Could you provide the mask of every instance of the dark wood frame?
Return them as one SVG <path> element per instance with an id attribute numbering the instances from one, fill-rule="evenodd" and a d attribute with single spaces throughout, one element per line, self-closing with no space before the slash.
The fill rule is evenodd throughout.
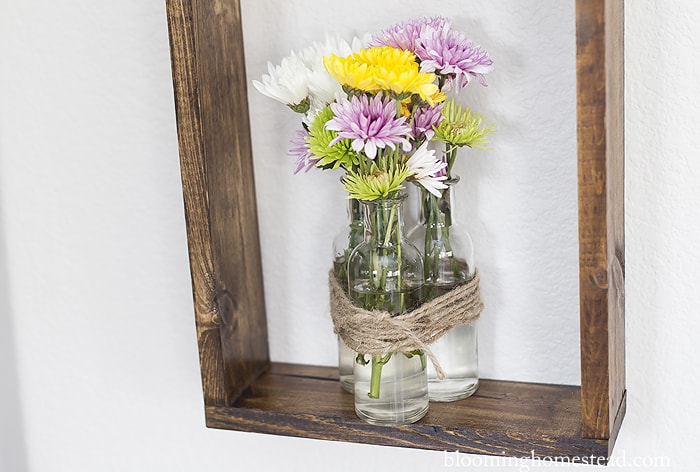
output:
<path id="1" fill-rule="evenodd" d="M 460 402 L 432 405 L 427 416 L 415 425 L 377 428 L 356 418 L 351 397 L 340 390 L 335 368 L 270 363 L 269 356 L 257 220 L 239 0 L 167 0 L 183 191 L 207 427 L 325 439 L 463 452 L 519 456 L 559 456 L 604 462 L 610 453 L 626 410 L 624 359 L 624 201 L 623 22 L 622 0 L 576 0 L 579 230 L 580 260 L 581 387 L 483 380 L 476 395 Z"/>

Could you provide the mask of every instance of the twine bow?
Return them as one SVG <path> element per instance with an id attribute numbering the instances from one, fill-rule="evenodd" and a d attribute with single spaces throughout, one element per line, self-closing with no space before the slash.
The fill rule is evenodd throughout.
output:
<path id="1" fill-rule="evenodd" d="M 439 379 L 445 379 L 445 374 L 436 357 L 428 347 L 452 328 L 462 323 L 472 323 L 478 319 L 483 307 L 480 297 L 478 270 L 471 280 L 432 300 L 409 312 L 393 316 L 389 312 L 376 310 L 370 311 L 353 305 L 331 271 L 329 275 L 330 301 L 331 316 L 334 326 L 334 332 L 340 336 L 349 348 L 358 353 L 373 355 L 384 355 L 391 352 L 408 352 L 421 349 L 433 363 Z"/>

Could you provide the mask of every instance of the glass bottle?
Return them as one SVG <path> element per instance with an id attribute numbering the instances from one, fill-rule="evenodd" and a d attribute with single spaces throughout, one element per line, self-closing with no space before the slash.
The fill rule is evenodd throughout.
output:
<path id="1" fill-rule="evenodd" d="M 397 315 L 415 308 L 422 303 L 423 272 L 422 257 L 418 250 L 405 238 L 403 222 L 403 204 L 405 193 L 396 198 L 364 202 L 365 220 L 364 241 L 353 250 L 348 260 L 348 292 L 350 300 L 356 305 L 368 310 L 378 310 Z M 422 418 L 428 410 L 427 368 L 425 355 L 421 351 L 405 352 L 393 352 L 377 355 L 358 354 L 354 364 L 355 411 L 360 418 L 372 424 L 389 425 L 410 424 Z"/>
<path id="2" fill-rule="evenodd" d="M 419 247 L 424 249 L 424 270 L 426 301 L 446 293 L 454 288 L 467 282 L 474 276 L 474 250 L 470 235 L 454 219 L 454 189 L 459 180 L 459 176 L 453 176 L 444 181 L 447 187 L 438 198 L 420 187 L 420 211 L 419 224 L 410 232 L 409 239 Z M 430 400 L 447 402 L 462 399 L 472 395 L 478 389 L 478 370 L 477 327 L 476 323 L 457 325 L 430 346 L 446 375 L 444 379 L 440 380 L 431 363 L 428 367 L 428 379 Z"/>
<path id="3" fill-rule="evenodd" d="M 347 199 L 347 207 L 348 223 L 339 230 L 333 241 L 333 272 L 342 288 L 347 292 L 347 260 L 352 250 L 364 240 L 364 206 L 357 199 Z M 353 366 L 356 355 L 338 336 L 338 358 L 340 381 L 342 388 L 349 393 L 354 393 L 353 378 Z"/>

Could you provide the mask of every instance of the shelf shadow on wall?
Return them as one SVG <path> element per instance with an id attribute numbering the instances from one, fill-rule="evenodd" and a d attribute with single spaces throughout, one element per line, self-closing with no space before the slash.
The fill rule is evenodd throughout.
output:
<path id="1" fill-rule="evenodd" d="M 10 298 L 9 273 L 7 266 L 7 244 L 3 221 L 2 205 L 0 200 L 0 374 L 1 378 L 0 387 L 0 471 L 24 472 L 28 470 L 27 466 L 26 449 L 16 361 L 13 319 L 13 315 Z"/>

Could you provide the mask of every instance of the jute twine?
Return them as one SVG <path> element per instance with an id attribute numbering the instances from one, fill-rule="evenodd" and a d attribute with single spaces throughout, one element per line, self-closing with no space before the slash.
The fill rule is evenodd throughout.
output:
<path id="1" fill-rule="evenodd" d="M 468 283 L 461 285 L 407 313 L 395 316 L 386 311 L 366 310 L 353 305 L 331 271 L 329 275 L 330 309 L 335 331 L 350 349 L 356 352 L 371 355 L 384 355 L 391 352 L 408 352 L 420 349 L 426 354 L 433 364 L 440 380 L 444 378 L 445 374 L 437 359 L 428 346 L 440 338 L 452 328 L 460 324 L 472 323 L 478 319 L 483 307 L 480 297 L 478 270 Z"/>

